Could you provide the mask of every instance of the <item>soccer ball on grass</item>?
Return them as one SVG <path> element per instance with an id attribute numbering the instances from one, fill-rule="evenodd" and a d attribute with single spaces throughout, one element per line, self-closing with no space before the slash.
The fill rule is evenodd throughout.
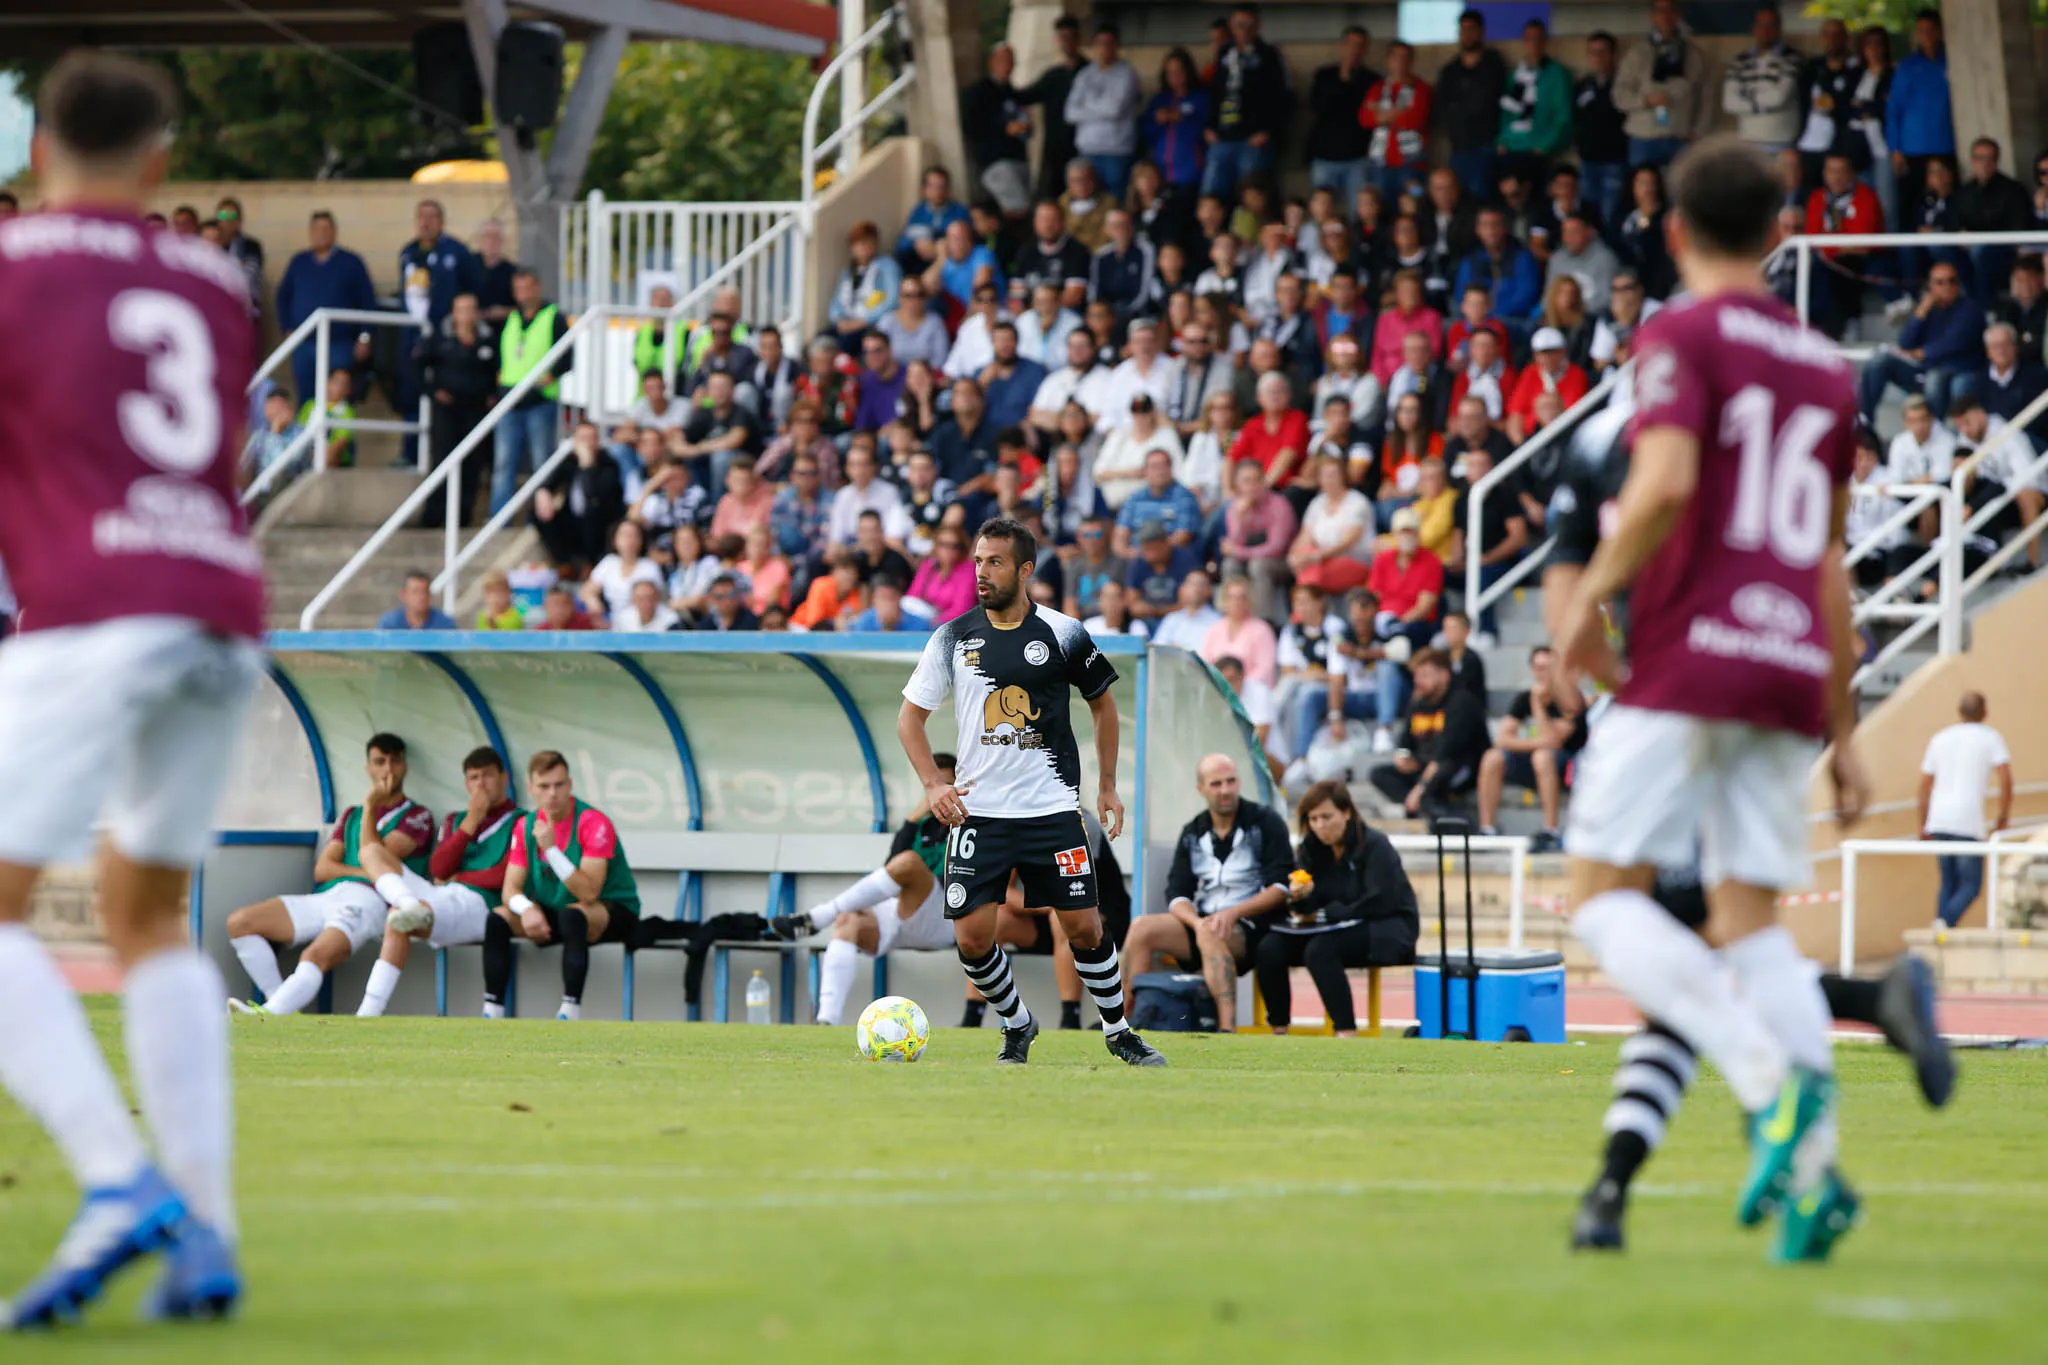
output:
<path id="1" fill-rule="evenodd" d="M 873 1001 L 862 1013 L 856 1027 L 857 1046 L 862 1055 L 870 1061 L 893 1062 L 909 1062 L 917 1060 L 928 1044 L 931 1028 L 927 1016 L 915 1002 L 901 996 L 886 996 Z"/>

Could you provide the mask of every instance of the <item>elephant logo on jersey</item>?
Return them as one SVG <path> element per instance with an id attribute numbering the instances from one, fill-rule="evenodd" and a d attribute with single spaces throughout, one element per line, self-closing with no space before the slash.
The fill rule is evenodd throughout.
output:
<path id="1" fill-rule="evenodd" d="M 1016 743 L 1013 737 L 1027 733 L 1031 722 L 1039 718 L 1041 712 L 1033 706 L 1029 693 L 1023 686 L 1009 685 L 1000 688 L 991 693 L 984 702 L 984 728 L 983 743 Z M 1011 736 L 997 738 L 997 732 L 1004 727 L 1010 728 Z"/>

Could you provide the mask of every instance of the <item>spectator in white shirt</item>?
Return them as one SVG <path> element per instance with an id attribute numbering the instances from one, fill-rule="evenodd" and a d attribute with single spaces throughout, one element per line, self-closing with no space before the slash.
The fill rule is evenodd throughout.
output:
<path id="1" fill-rule="evenodd" d="M 1253 324 L 1262 323 L 1277 311 L 1277 284 L 1282 275 L 1300 273 L 1299 262 L 1290 244 L 1286 224 L 1272 221 L 1261 228 L 1257 246 L 1243 266 L 1243 307 Z"/>
<path id="2" fill-rule="evenodd" d="M 2004 829 L 2010 820 L 2013 792 L 2011 757 L 2003 737 L 1985 722 L 1989 709 L 1982 693 L 1966 692 L 1959 702 L 1960 722 L 1937 732 L 1930 740 L 1924 756 L 1918 802 L 1921 837 L 1928 840 L 1970 842 L 1987 839 L 1984 799 L 1989 782 L 1995 777 L 1999 788 L 1998 815 L 1990 829 Z M 1955 927 L 1981 892 L 1984 863 L 1982 855 L 1939 856 L 1940 890 L 1937 906 L 1937 927 Z"/>
<path id="3" fill-rule="evenodd" d="M 928 309 L 924 283 L 921 279 L 909 278 L 899 288 L 897 308 L 879 321 L 875 329 L 890 342 L 897 363 L 907 366 L 922 359 L 935 370 L 941 369 L 947 359 L 949 344 L 943 320 Z"/>
<path id="4" fill-rule="evenodd" d="M 1111 403 L 1111 371 L 1098 364 L 1094 339 L 1086 330 L 1078 327 L 1068 334 L 1066 342 L 1067 363 L 1051 372 L 1041 384 L 1031 404 L 1030 415 L 1032 423 L 1050 432 L 1058 429 L 1060 413 L 1070 401 L 1078 402 L 1099 425 Z"/>
<path id="5" fill-rule="evenodd" d="M 1083 622 L 1084 629 L 1093 637 L 1129 636 L 1145 640 L 1147 634 L 1146 622 L 1133 617 L 1129 611 L 1127 590 L 1120 581 L 1112 578 L 1101 583 L 1097 601 L 1097 613 Z"/>
<path id="6" fill-rule="evenodd" d="M 1933 418 L 1930 405 L 1922 395 L 1908 396 L 1902 406 L 1903 430 L 1891 440 L 1885 463 L 1894 484 L 1947 484 L 1952 472 L 1955 453 L 1954 434 Z M 1939 513 L 1938 504 L 1930 504 L 1919 517 L 1918 533 L 1923 543 L 1932 544 L 1938 535 Z"/>
<path id="7" fill-rule="evenodd" d="M 881 518 L 886 539 L 899 543 L 906 539 L 911 529 L 908 517 L 902 509 L 898 491 L 894 485 L 877 478 L 877 459 L 871 442 L 856 439 L 849 449 L 846 461 L 848 483 L 834 494 L 827 526 L 828 545 L 835 547 L 852 546 L 856 541 L 860 516 L 864 511 L 875 511 Z"/>
<path id="8" fill-rule="evenodd" d="M 2048 498 L 2042 490 L 2043 477 L 2032 469 L 2037 455 L 2024 430 L 2009 429 L 2003 419 L 1989 416 L 1976 394 L 1965 394 L 1950 403 L 1950 421 L 1957 435 L 1956 454 L 1959 461 L 1981 450 L 1987 453 L 1965 480 L 1966 503 L 1974 515 L 2010 493 L 2014 496 L 1983 522 L 1981 529 L 1985 535 L 2001 539 L 2032 524 L 2041 515 Z M 2031 546 L 2038 567 L 2039 539 Z"/>
<path id="9" fill-rule="evenodd" d="M 942 372 L 951 380 L 977 377 L 995 358 L 992 329 L 1003 316 L 999 308 L 997 291 L 994 283 L 977 283 L 974 287 L 971 308 L 962 321 L 955 335 Z"/>
<path id="10" fill-rule="evenodd" d="M 611 627 L 616 632 L 665 632 L 678 628 L 682 618 L 663 601 L 664 584 L 652 579 L 636 579 L 632 585 L 631 605 L 612 616 Z"/>
<path id="11" fill-rule="evenodd" d="M 1184 452 L 1176 430 L 1159 416 L 1158 405 L 1142 392 L 1133 395 L 1127 423 L 1112 430 L 1103 442 L 1091 470 L 1094 484 L 1112 511 L 1120 511 L 1131 496 L 1148 485 L 1148 459 L 1154 451 L 1164 452 L 1170 460 L 1170 470 L 1178 471 L 1184 460 Z M 1116 551 L 1122 555 L 1132 552 L 1129 547 Z M 1118 539 L 1122 539 L 1125 528 L 1120 527 Z"/>
<path id="12" fill-rule="evenodd" d="M 641 377 L 641 396 L 630 410 L 628 420 L 639 430 L 656 430 L 664 432 L 683 427 L 690 414 L 690 405 L 677 402 L 670 395 L 660 370 L 650 370 Z"/>
<path id="13" fill-rule="evenodd" d="M 1902 502 L 1885 490 L 1893 481 L 1891 474 L 1880 462 L 1876 435 L 1863 427 L 1857 433 L 1855 459 L 1849 489 L 1851 496 L 1845 527 L 1846 541 L 1853 552 L 1874 536 L 1883 524 L 1900 510 Z M 1851 567 L 1859 586 L 1873 590 L 1906 567 L 1914 556 L 1904 524 L 1890 529 Z"/>
<path id="14" fill-rule="evenodd" d="M 1080 315 L 1061 306 L 1061 289 L 1052 283 L 1041 283 L 1032 288 L 1030 309 L 1018 316 L 1019 354 L 1042 365 L 1049 371 L 1057 370 L 1067 354 L 1067 337 L 1082 326 Z"/>
<path id="15" fill-rule="evenodd" d="M 1338 334 L 1330 339 L 1326 352 L 1326 370 L 1315 384 L 1310 411 L 1312 421 L 1319 421 L 1331 397 L 1340 395 L 1348 400 L 1352 425 L 1359 430 L 1374 431 L 1382 429 L 1385 423 L 1384 391 L 1379 381 L 1365 365 L 1363 352 L 1357 340 L 1348 334 Z"/>
<path id="16" fill-rule="evenodd" d="M 1152 644 L 1198 652 L 1211 627 L 1223 618 L 1212 604 L 1213 586 L 1206 571 L 1194 570 L 1184 578 L 1179 589 L 1177 610 L 1167 614 L 1157 622 L 1152 639 Z"/>
<path id="17" fill-rule="evenodd" d="M 1168 413 L 1178 387 L 1179 363 L 1162 353 L 1157 324 L 1148 319 L 1131 323 L 1127 336 L 1131 355 L 1111 370 L 1107 407 L 1098 420 L 1103 430 L 1129 425 L 1132 399 L 1142 392 L 1151 396 L 1158 412 Z"/>

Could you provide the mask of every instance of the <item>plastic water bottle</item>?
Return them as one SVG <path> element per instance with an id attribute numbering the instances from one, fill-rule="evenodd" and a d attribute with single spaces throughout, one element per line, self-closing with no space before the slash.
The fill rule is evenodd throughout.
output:
<path id="1" fill-rule="evenodd" d="M 755 970 L 746 988 L 745 997 L 748 1024 L 765 1025 L 771 1023 L 770 1010 L 771 990 L 760 970 Z"/>

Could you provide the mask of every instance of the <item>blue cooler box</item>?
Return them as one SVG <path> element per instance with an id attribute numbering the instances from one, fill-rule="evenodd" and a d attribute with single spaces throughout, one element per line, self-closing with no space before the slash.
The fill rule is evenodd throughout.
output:
<path id="1" fill-rule="evenodd" d="M 1482 950 L 1473 955 L 1479 972 L 1477 1034 L 1479 1040 L 1504 1041 L 1508 1028 L 1521 1027 L 1533 1042 L 1565 1044 L 1565 972 L 1562 954 L 1552 951 Z M 1414 972 L 1416 1010 L 1422 1038 L 1443 1038 L 1440 954 L 1419 957 Z M 1449 1005 L 1452 1031 L 1462 1033 L 1468 1023 L 1468 980 L 1454 974 L 1450 984 Z M 1455 970 L 1464 967 L 1464 954 L 1455 951 L 1450 957 Z"/>

